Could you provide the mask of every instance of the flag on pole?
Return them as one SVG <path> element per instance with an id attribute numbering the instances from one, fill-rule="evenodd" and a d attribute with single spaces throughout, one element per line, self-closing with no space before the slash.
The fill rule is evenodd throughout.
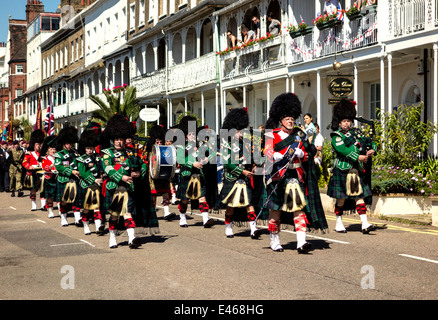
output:
<path id="1" fill-rule="evenodd" d="M 44 124 L 44 129 L 46 132 L 48 136 L 50 136 L 54 134 L 54 122 L 53 105 L 52 101 L 51 92 L 49 92 L 49 103 L 48 107 Z"/>
<path id="2" fill-rule="evenodd" d="M 338 1 L 337 10 L 337 20 L 343 21 L 344 19 L 343 15 L 343 11 L 341 7 L 341 5 Z"/>
<path id="3" fill-rule="evenodd" d="M 42 129 L 42 118 L 41 111 L 41 99 L 39 95 L 38 100 L 38 104 L 36 116 L 36 121 L 34 126 L 34 130 Z"/>

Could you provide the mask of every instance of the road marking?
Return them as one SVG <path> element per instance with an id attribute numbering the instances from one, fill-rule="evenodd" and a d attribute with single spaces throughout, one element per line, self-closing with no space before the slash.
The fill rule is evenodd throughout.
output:
<path id="1" fill-rule="evenodd" d="M 76 245 L 83 245 L 84 243 L 85 242 L 81 242 L 77 243 L 71 243 L 57 244 L 49 245 L 52 247 L 61 246 Z"/>
<path id="2" fill-rule="evenodd" d="M 46 222 L 42 220 L 38 219 L 36 219 L 37 221 L 42 223 L 46 224 Z"/>
<path id="3" fill-rule="evenodd" d="M 82 239 L 78 239 L 81 241 L 93 247 L 94 247 L 96 246 L 87 241 Z"/>
<path id="4" fill-rule="evenodd" d="M 348 242 L 342 241 L 329 238 L 316 236 L 308 233 L 307 232 L 306 236 L 309 237 L 322 240 L 344 244 L 351 244 Z M 296 232 L 289 230 L 281 230 L 281 232 L 285 232 L 293 234 L 296 234 Z M 186 214 L 192 214 L 203 217 L 202 216 L 202 214 L 200 214 L 192 212 L 187 211 Z M 225 221 L 225 219 L 223 218 L 214 217 L 214 219 L 222 221 Z M 268 228 L 263 226 L 259 226 L 259 227 L 264 229 L 268 229 Z M 161 206 L 155 206 L 158 208 L 164 208 Z"/>
<path id="5" fill-rule="evenodd" d="M 14 210 L 18 210 L 14 207 L 10 206 L 9 208 L 13 209 Z"/>
<path id="6" fill-rule="evenodd" d="M 424 261 L 438 264 L 438 261 L 424 258 L 410 255 L 406 254 L 400 254 L 398 255 L 410 258 Z"/>

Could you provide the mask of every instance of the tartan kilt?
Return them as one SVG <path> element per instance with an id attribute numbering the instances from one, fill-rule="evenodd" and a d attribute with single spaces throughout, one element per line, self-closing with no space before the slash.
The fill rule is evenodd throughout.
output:
<path id="1" fill-rule="evenodd" d="M 56 189 L 54 201 L 57 202 L 61 202 L 63 194 L 65 190 L 66 186 L 67 183 L 61 183 L 57 181 L 56 182 Z"/>
<path id="2" fill-rule="evenodd" d="M 191 200 L 186 197 L 186 192 L 189 184 L 190 178 L 190 176 L 182 176 L 181 175 L 180 180 L 176 194 L 176 198 L 186 201 L 187 200 Z M 202 197 L 206 197 L 206 182 L 205 178 L 201 175 L 200 177 L 201 187 L 201 194 L 200 198 Z"/>
<path id="3" fill-rule="evenodd" d="M 363 176 L 359 173 L 359 177 L 363 192 L 361 195 L 352 197 L 353 196 L 347 196 L 346 191 L 346 184 L 348 171 L 341 171 L 335 166 L 332 171 L 332 175 L 329 182 L 327 191 L 327 195 L 332 198 L 339 199 L 362 199 L 366 197 L 373 196 L 370 188 L 364 181 Z"/>
<path id="4" fill-rule="evenodd" d="M 62 202 L 62 199 L 67 183 L 61 183 L 58 181 L 56 181 L 56 191 L 54 201 L 57 202 Z M 76 181 L 76 186 L 77 194 L 75 199 L 75 203 L 71 204 L 75 206 L 78 200 L 78 196 L 81 188 L 77 182 Z"/>
<path id="5" fill-rule="evenodd" d="M 292 178 L 293 176 L 287 177 L 280 181 L 273 181 L 268 185 L 266 189 L 265 200 L 266 201 L 268 195 L 272 194 L 268 202 L 266 207 L 270 210 L 281 210 L 284 203 L 284 199 L 287 182 L 287 178 Z M 303 183 L 297 179 L 301 190 L 303 193 L 306 201 L 308 204 L 308 200 L 306 194 L 306 189 L 304 183 Z M 306 207 L 301 210 L 305 211 Z M 275 190 L 276 185 L 277 189 Z"/>
<path id="6" fill-rule="evenodd" d="M 104 197 L 101 197 L 103 213 L 106 214 L 106 213 L 110 214 L 109 209 L 111 205 L 116 188 L 111 190 L 107 189 L 105 194 Z M 134 201 L 132 193 L 128 190 L 128 202 L 127 204 L 128 208 L 128 212 L 132 214 L 135 214 L 135 208 Z"/>
<path id="7" fill-rule="evenodd" d="M 44 194 L 44 197 L 47 199 L 54 199 L 56 195 L 56 188 L 57 186 L 56 177 L 51 178 L 53 179 L 44 179 L 44 190 L 41 196 Z"/>
<path id="8" fill-rule="evenodd" d="M 226 198 L 230 192 L 237 181 L 230 181 L 225 178 L 223 180 L 223 185 L 221 191 L 219 195 L 217 206 L 220 209 L 226 209 L 228 206 L 221 201 Z M 253 189 L 251 185 L 251 181 L 247 179 L 244 179 L 246 184 L 246 186 L 249 202 L 249 206 L 253 206 Z"/>
<path id="9" fill-rule="evenodd" d="M 83 188 L 77 184 L 77 193 L 75 201 L 75 205 L 81 208 L 83 208 L 83 205 L 85 200 L 85 196 L 87 192 L 87 188 Z"/>

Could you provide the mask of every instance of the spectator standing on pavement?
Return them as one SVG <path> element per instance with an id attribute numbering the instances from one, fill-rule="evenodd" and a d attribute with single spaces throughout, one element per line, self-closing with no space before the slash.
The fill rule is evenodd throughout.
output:
<path id="1" fill-rule="evenodd" d="M 21 197 L 23 195 L 22 188 L 21 180 L 22 170 L 22 163 L 24 156 L 23 150 L 19 146 L 19 141 L 14 141 L 12 147 L 8 152 L 11 160 L 9 169 L 10 183 L 11 197 L 15 197 L 15 191 L 18 191 L 18 197 Z"/>
<path id="2" fill-rule="evenodd" d="M 10 163 L 9 154 L 7 148 L 7 143 L 4 141 L 2 141 L 0 147 L 0 192 L 9 192 L 9 161 Z"/>

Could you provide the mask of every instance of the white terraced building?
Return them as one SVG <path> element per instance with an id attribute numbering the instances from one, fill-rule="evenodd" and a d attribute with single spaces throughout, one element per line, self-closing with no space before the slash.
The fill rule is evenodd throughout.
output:
<path id="1" fill-rule="evenodd" d="M 333 77 L 344 77 L 351 80 L 353 90 L 348 98 L 357 101 L 358 114 L 368 119 L 376 118 L 379 112 L 391 112 L 401 104 L 411 104 L 423 101 L 425 105 L 424 117 L 437 123 L 438 111 L 437 77 L 438 73 L 438 0 L 379 0 L 376 6 L 362 8 L 361 14 L 351 19 L 344 13 L 343 21 L 336 24 L 318 27 L 311 21 L 324 10 L 324 0 L 237 0 L 177 0 L 165 1 L 125 0 L 98 0 L 80 13 L 80 19 L 84 24 L 84 65 L 80 72 L 62 80 L 68 90 L 75 92 L 75 81 L 80 80 L 77 87 L 80 94 L 67 94 L 70 108 L 75 105 L 74 115 L 66 111 L 67 102 L 55 106 L 58 122 L 74 118 L 76 123 L 83 121 L 92 110 L 88 96 L 92 94 L 102 94 L 103 89 L 124 83 L 136 86 L 142 106 L 160 109 L 161 115 L 160 122 L 167 127 L 174 125 L 178 115 L 185 111 L 197 112 L 205 125 L 218 130 L 229 108 L 247 106 L 252 127 L 264 123 L 271 103 L 278 94 L 287 91 L 295 92 L 303 103 L 303 114 L 309 112 L 321 127 L 324 137 L 330 132 L 326 127 L 330 122 L 333 96 L 327 88 Z M 228 48 L 227 31 L 231 30 L 240 40 L 242 23 L 254 30 L 253 15 L 260 17 L 261 36 L 267 35 L 269 23 L 267 17 L 270 12 L 282 23 L 282 34 L 272 39 L 221 55 L 216 54 Z M 303 34 L 291 35 L 285 27 L 298 24 L 303 20 L 310 26 Z M 353 0 L 340 0 L 340 5 L 344 10 L 353 6 Z M 431 147 L 433 154 L 438 154 L 438 138 Z M 334 71 L 334 61 L 342 65 Z M 81 82 L 85 88 L 81 94 Z"/>

